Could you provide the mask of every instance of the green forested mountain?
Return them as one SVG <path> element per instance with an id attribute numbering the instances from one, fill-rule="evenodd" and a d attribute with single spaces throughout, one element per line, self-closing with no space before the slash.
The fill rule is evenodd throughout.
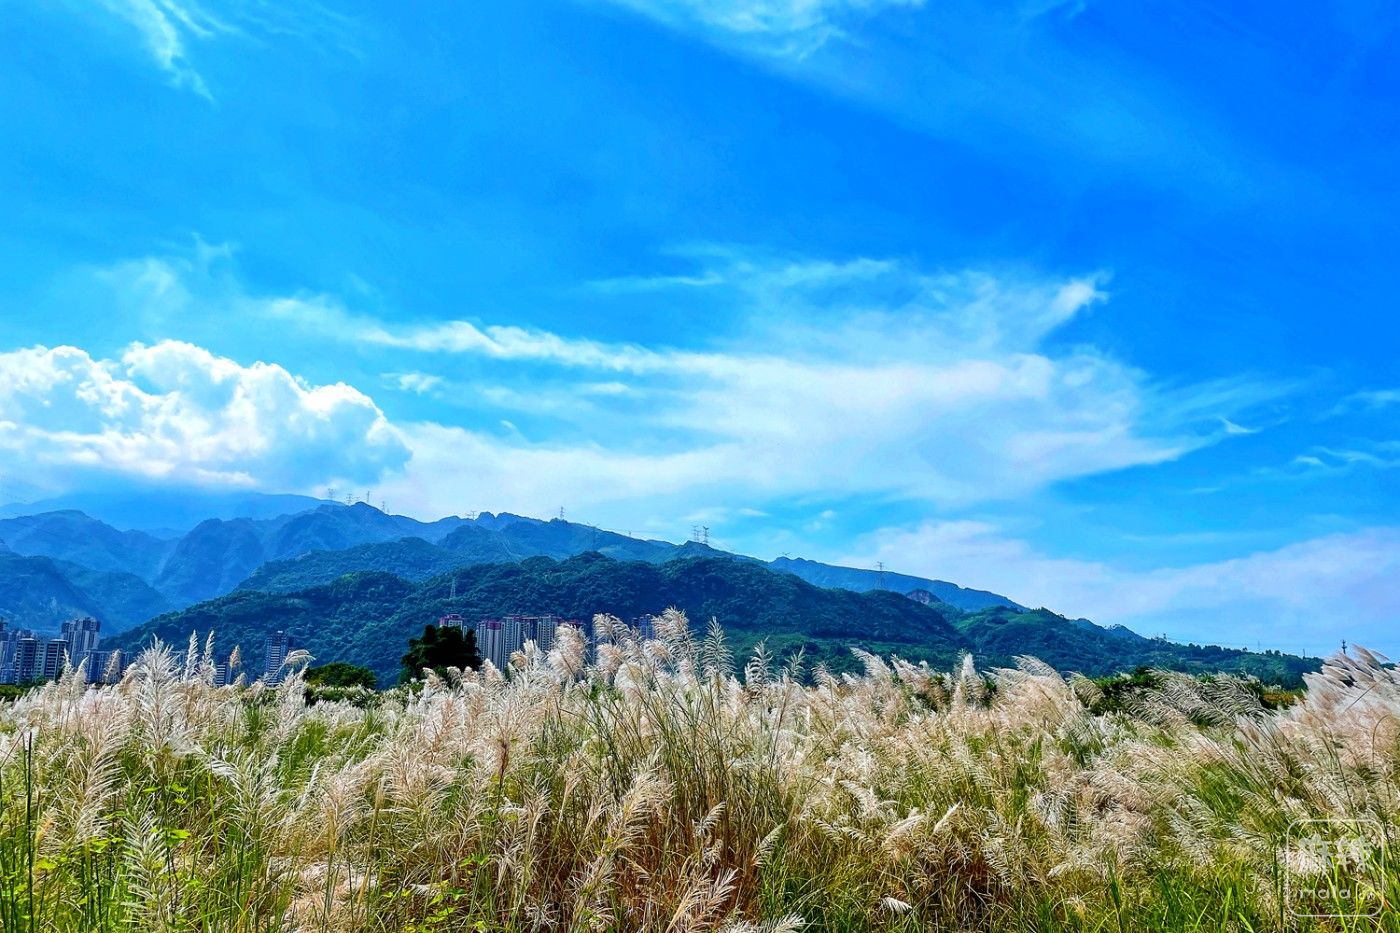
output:
<path id="1" fill-rule="evenodd" d="M 259 653 L 265 633 L 281 628 L 296 632 L 322 661 L 346 660 L 366 664 L 390 679 L 408 634 L 449 611 L 473 617 L 548 612 L 587 620 L 599 611 L 629 617 L 679 606 L 699 625 L 715 615 L 742 649 L 762 638 L 781 653 L 803 647 L 810 660 L 849 668 L 851 644 L 947 664 L 966 649 L 990 663 L 1010 663 L 1016 655 L 1031 654 L 1062 668 L 1100 675 L 1147 665 L 1194 671 L 1227 670 L 1253 673 L 1268 681 L 1292 683 L 1312 662 L 1284 655 L 1176 645 L 1040 610 L 1028 612 L 1007 598 L 937 580 L 782 558 L 769 564 L 692 542 L 679 545 L 631 537 L 576 523 L 488 513 L 427 523 L 361 505 L 329 505 L 268 519 L 237 518 L 205 521 L 175 541 L 115 529 L 73 510 L 0 520 L 0 539 L 14 542 L 15 553 L 0 553 L 0 615 L 21 626 L 50 629 L 74 615 L 95 615 L 111 635 L 184 606 L 141 627 L 128 644 L 154 632 L 182 643 L 193 627 Z"/>
<path id="2" fill-rule="evenodd" d="M 178 605 L 185 605 L 229 592 L 265 562 L 292 558 L 316 550 L 337 550 L 369 543 L 390 541 L 412 536 L 435 541 L 460 525 L 464 519 L 450 518 L 434 523 L 423 523 L 406 517 L 388 515 L 363 503 L 347 506 L 326 505 L 309 511 L 267 520 L 238 519 L 205 521 L 181 538 L 152 584 Z"/>
<path id="3" fill-rule="evenodd" d="M 312 551 L 287 560 L 268 562 L 243 580 L 240 588 L 276 592 L 291 592 L 327 583 L 347 573 L 370 570 L 391 573 L 415 582 L 472 564 L 517 562 L 532 557 L 548 557 L 560 560 L 590 552 L 621 560 L 663 561 L 685 553 L 673 545 L 625 536 L 558 520 L 546 522 L 529 519 L 500 522 L 485 521 L 461 525 L 434 545 L 420 538 L 404 538 L 330 551 Z"/>
<path id="4" fill-rule="evenodd" d="M 203 521 L 184 534 L 163 537 L 138 531 L 121 531 L 75 510 L 59 511 L 0 520 L 0 538 L 21 555 L 51 557 L 93 571 L 123 573 L 139 578 L 162 596 L 168 607 L 185 607 L 241 588 L 286 593 L 326 584 L 349 572 L 379 571 L 417 582 L 471 564 L 515 562 L 538 556 L 563 559 L 592 551 L 612 558 L 656 563 L 693 557 L 721 557 L 737 562 L 763 564 L 753 558 L 723 552 L 692 541 L 680 545 L 638 538 L 560 519 L 546 521 L 509 514 L 479 513 L 470 518 L 450 517 L 428 523 L 386 513 L 360 502 L 353 505 L 327 504 L 279 516 L 219 518 Z M 1016 606 L 1003 597 L 934 580 L 784 558 L 767 565 L 819 586 L 861 591 L 884 589 L 906 592 L 922 589 L 959 609 L 976 610 L 991 605 Z M 95 607 L 112 632 L 144 619 L 131 616 L 130 605 Z M 38 610 L 35 600 L 24 600 L 17 623 L 43 626 L 52 612 Z M 0 575 L 0 590 L 19 584 Z"/>
<path id="5" fill-rule="evenodd" d="M 814 657 L 848 665 L 848 644 L 892 651 L 952 664 L 963 642 L 942 611 L 888 592 L 866 594 L 822 589 L 755 564 L 714 557 L 657 563 L 615 561 L 594 553 L 561 561 L 538 557 L 519 562 L 468 567 L 415 584 L 389 574 L 364 572 L 347 575 L 328 584 L 295 593 L 267 593 L 245 590 L 156 619 L 113 641 L 132 648 L 154 637 L 183 644 L 193 629 L 204 635 L 212 629 L 222 650 L 241 643 L 245 654 L 260 652 L 265 635 L 279 629 L 292 632 L 322 663 L 339 660 L 365 665 L 390 682 L 408 638 L 448 611 L 476 618 L 515 613 L 552 613 L 585 620 L 602 611 L 627 619 L 677 606 L 702 625 L 712 616 L 720 621 L 736 645 L 745 650 L 762 637 L 780 651 L 804 645 Z"/>
<path id="6" fill-rule="evenodd" d="M 132 575 L 94 570 L 46 557 L 24 556 L 0 548 L 0 617 L 13 622 L 16 627 L 53 631 L 65 620 L 81 616 L 93 616 L 110 622 L 108 629 L 129 627 L 171 608 L 170 603 L 142 580 Z"/>
<path id="7" fill-rule="evenodd" d="M 314 551 L 286 560 L 268 562 L 260 566 L 240 584 L 239 589 L 272 593 L 294 592 L 326 584 L 350 573 L 369 571 L 392 574 L 409 581 L 421 581 L 447 572 L 470 562 L 460 554 L 415 537 L 392 541 L 366 544 L 335 551 Z"/>
<path id="8" fill-rule="evenodd" d="M 1126 671 L 1145 666 L 1194 673 L 1230 672 L 1255 675 L 1268 684 L 1298 685 L 1302 673 L 1320 669 L 1317 660 L 1272 652 L 1252 652 L 1214 646 L 1183 645 L 1162 640 L 1145 638 L 1121 627 L 1103 628 L 1081 619 L 1071 620 L 1044 609 L 1018 612 L 999 606 L 955 619 L 955 625 L 984 660 L 999 664 L 1009 664 L 1019 655 L 1031 655 L 1061 670 L 1075 670 L 1095 676 Z"/>
<path id="9" fill-rule="evenodd" d="M 266 634 L 279 629 L 291 632 L 320 662 L 345 661 L 370 667 L 385 683 L 392 682 L 408 638 L 442 615 L 453 611 L 472 619 L 516 613 L 551 613 L 584 620 L 602 611 L 627 619 L 673 607 L 684 609 L 698 628 L 716 618 L 741 653 L 761 639 L 780 655 L 803 649 L 810 665 L 820 661 L 838 670 L 854 668 L 850 646 L 948 666 L 967 650 L 984 663 L 1010 663 L 1016 655 L 1034 654 L 1059 667 L 1099 676 L 1148 664 L 1192 670 L 1235 670 L 1287 674 L 1312 667 L 1304 659 L 1174 645 L 1145 639 L 1130 639 L 1046 612 L 1022 613 L 999 607 L 968 615 L 935 600 L 927 605 L 894 592 L 823 589 L 758 564 L 715 556 L 662 562 L 617 561 L 592 553 L 559 561 L 538 556 L 517 562 L 464 567 L 415 583 L 385 572 L 356 572 L 302 591 L 269 593 L 247 589 L 153 620 L 113 641 L 133 649 L 155 637 L 182 645 L 194 630 L 203 638 L 212 629 L 222 652 L 240 643 L 245 657 L 259 657 Z"/>

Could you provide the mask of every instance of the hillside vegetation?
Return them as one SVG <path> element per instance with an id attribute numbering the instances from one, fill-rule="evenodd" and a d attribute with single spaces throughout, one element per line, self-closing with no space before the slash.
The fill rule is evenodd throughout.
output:
<path id="1" fill-rule="evenodd" d="M 115 632 L 152 617 L 132 614 L 139 603 L 133 599 L 106 609 L 107 590 L 87 590 L 102 579 L 81 572 L 115 573 L 137 578 L 159 596 L 157 611 L 194 605 L 240 588 L 276 592 L 297 592 L 329 583 L 348 573 L 367 571 L 390 573 L 415 583 L 469 565 L 516 562 L 535 557 L 563 559 L 586 553 L 657 563 L 700 557 L 720 557 L 784 571 L 813 584 L 862 592 L 878 589 L 906 592 L 922 589 L 960 610 L 977 610 L 992 606 L 1018 607 L 1007 598 L 941 581 L 785 558 L 768 563 L 694 542 L 679 544 L 643 539 L 559 519 L 546 521 L 504 513 L 481 512 L 470 518 L 451 516 L 430 523 L 387 513 L 366 504 L 324 504 L 286 514 L 266 515 L 282 498 L 268 502 L 233 500 L 216 503 L 235 513 L 247 510 L 249 517 L 211 518 L 183 532 L 121 531 L 79 511 L 68 509 L 0 519 L 0 542 L 21 556 L 53 559 L 58 588 L 73 591 L 69 598 L 51 587 L 54 606 L 85 604 Z M 46 603 L 36 598 L 13 602 L 15 624 L 51 630 L 56 612 L 36 609 Z M 0 565 L 0 591 L 17 586 L 8 567 Z M 304 504 L 296 496 L 288 504 Z"/>
<path id="2" fill-rule="evenodd" d="M 1015 656 L 1040 650 L 1056 667 L 1098 676 L 1150 665 L 1200 672 L 1252 673 L 1273 682 L 1296 686 L 1303 671 L 1317 669 L 1314 660 L 1221 649 L 1200 649 L 1134 637 L 1130 639 L 1046 612 L 1022 614 L 1001 607 L 967 616 L 936 600 L 928 605 L 889 591 L 865 592 L 820 588 L 760 564 L 721 557 L 699 557 L 654 564 L 588 554 L 562 561 L 534 557 L 521 562 L 465 567 L 416 584 L 386 573 L 351 573 L 324 585 L 292 593 L 268 593 L 246 590 L 156 619 L 115 639 L 115 645 L 136 649 L 156 638 L 183 645 L 193 630 L 202 639 L 213 631 L 221 654 L 239 643 L 244 657 L 259 657 L 266 634 L 276 630 L 290 631 L 319 662 L 344 661 L 370 667 L 383 683 L 392 683 L 407 639 L 450 611 L 475 619 L 517 613 L 551 613 L 584 621 L 601 612 L 627 619 L 676 607 L 696 618 L 719 620 L 743 652 L 762 640 L 780 658 L 802 650 L 809 665 L 823 663 L 836 672 L 856 669 L 851 646 L 951 666 L 964 651 L 995 664 L 1012 664 Z"/>
<path id="3" fill-rule="evenodd" d="M 950 671 L 865 655 L 861 675 L 801 677 L 760 654 L 738 672 L 719 634 L 697 645 L 683 617 L 668 612 L 645 645 L 605 618 L 615 641 L 585 665 L 583 642 L 567 628 L 550 655 L 520 653 L 508 679 L 492 669 L 392 693 L 308 702 L 299 677 L 280 688 L 210 687 L 211 670 L 197 655 L 176 666 L 167 652 L 147 654 L 117 687 L 88 688 L 74 676 L 0 705 L 0 930 L 642 931 L 1117 931 L 1400 931 L 1397 874 L 1383 871 L 1382 844 L 1400 821 L 1400 679 L 1366 653 L 1332 659 L 1301 700 L 1281 712 L 1264 710 L 1247 683 L 1163 675 L 1125 711 L 1098 715 L 1098 688 L 1029 660 L 1012 669 L 979 673 L 968 664 Z M 1337 920 L 1326 915 L 1374 909 L 1376 920 Z"/>
<path id="4" fill-rule="evenodd" d="M 663 563 L 619 562 L 592 553 L 562 561 L 534 557 L 523 562 L 472 566 L 416 584 L 391 575 L 367 572 L 346 575 L 329 584 L 294 593 L 270 594 L 244 590 L 152 621 L 120 636 L 113 644 L 136 648 L 155 638 L 183 645 L 191 632 L 214 633 L 221 653 L 240 643 L 245 657 L 257 656 L 267 634 L 278 629 L 291 632 L 321 662 L 340 660 L 369 667 L 385 682 L 393 682 L 407 639 L 450 611 L 477 618 L 521 612 L 555 614 L 584 621 L 601 612 L 629 619 L 677 606 L 701 618 L 717 618 L 743 647 L 765 638 L 777 652 L 806 646 L 814 661 L 825 658 L 844 668 L 850 664 L 849 645 L 900 646 L 908 655 L 952 664 L 963 641 L 942 612 L 889 592 L 865 594 L 816 588 L 794 577 L 765 570 L 761 565 L 722 558 L 700 558 Z"/>
<path id="5" fill-rule="evenodd" d="M 93 616 L 109 620 L 117 628 L 128 628 L 171 609 L 170 603 L 142 580 L 130 574 L 94 570 L 64 561 L 41 557 L 24 557 L 6 550 L 0 544 L 0 618 L 18 623 L 16 627 L 35 627 L 56 630 L 63 621 L 80 616 Z"/>

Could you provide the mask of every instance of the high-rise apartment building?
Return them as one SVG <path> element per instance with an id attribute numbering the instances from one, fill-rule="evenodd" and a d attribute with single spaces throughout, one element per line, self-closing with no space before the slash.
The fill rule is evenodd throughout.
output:
<path id="1" fill-rule="evenodd" d="M 37 669 L 32 679 L 54 680 L 61 676 L 70 659 L 69 643 L 64 639 L 44 640 L 38 647 L 37 654 Z"/>
<path id="2" fill-rule="evenodd" d="M 130 662 L 126 653 L 120 649 L 94 650 L 87 655 L 88 664 L 87 679 L 92 683 L 111 684 L 119 682 Z"/>
<path id="3" fill-rule="evenodd" d="M 61 639 L 67 642 L 69 655 L 69 663 L 75 668 L 85 660 L 89 660 L 92 653 L 96 651 L 100 638 L 100 622 L 96 619 L 89 617 L 70 619 L 61 624 Z M 93 680 L 98 678 L 102 672 L 93 670 L 90 663 L 87 673 L 88 679 Z"/>
<path id="4" fill-rule="evenodd" d="M 284 665 L 287 658 L 295 646 L 293 640 L 286 632 L 276 631 L 268 636 L 265 643 L 265 661 L 263 675 L 264 682 L 268 684 L 281 684 L 287 675 Z"/>
<path id="5" fill-rule="evenodd" d="M 488 660 L 499 669 L 504 669 L 510 653 L 506 650 L 503 621 L 499 619 L 483 619 L 478 623 L 476 631 L 478 652 L 483 660 Z"/>

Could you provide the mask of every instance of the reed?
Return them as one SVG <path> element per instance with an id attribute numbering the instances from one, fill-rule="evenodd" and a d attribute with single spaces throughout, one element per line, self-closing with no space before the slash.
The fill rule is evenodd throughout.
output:
<path id="1" fill-rule="evenodd" d="M 609 637 L 591 660 L 571 628 L 547 654 L 528 644 L 506 671 L 460 672 L 357 702 L 308 702 L 298 675 L 281 686 L 213 686 L 209 665 L 195 651 L 179 666 L 161 646 L 148 651 L 117 686 L 88 686 L 79 670 L 0 706 L 0 930 L 758 931 L 763 930 L 1400 930 L 1395 910 L 1370 920 L 1331 916 L 1351 912 L 1349 892 L 1395 904 L 1400 888 L 1381 860 L 1400 823 L 1400 686 L 1394 670 L 1365 650 L 1332 658 L 1288 709 L 1265 710 L 1251 685 L 1221 677 L 1205 681 L 1162 673 L 1124 709 L 1104 712 L 1094 684 L 1025 659 L 1014 669 L 979 672 L 970 660 L 952 672 L 862 654 L 865 674 L 836 676 L 756 653 L 740 675 L 717 627 L 697 641 L 683 615 L 671 611 L 646 642 L 613 618 L 596 620 Z"/>

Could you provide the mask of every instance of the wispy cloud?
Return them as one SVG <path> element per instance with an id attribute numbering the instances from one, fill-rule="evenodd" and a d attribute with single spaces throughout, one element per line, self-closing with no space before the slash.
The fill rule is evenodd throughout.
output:
<path id="1" fill-rule="evenodd" d="M 1024 2 L 861 0 L 588 0 L 629 9 L 674 30 L 754 60 L 779 76 L 811 85 L 890 118 L 901 127 L 960 142 L 1012 167 L 1056 163 L 1056 168 L 1036 172 L 1037 181 L 1067 184 L 1108 171 L 1127 175 L 1148 186 L 1206 198 L 1218 209 L 1225 202 L 1252 204 L 1280 191 L 1304 191 L 1308 181 L 1258 148 L 1215 110 L 1212 103 L 1164 80 L 1149 60 L 1097 44 L 1066 26 L 1088 7 L 1084 0 L 1028 0 Z"/>
<path id="2" fill-rule="evenodd" d="M 1350 447 L 1316 446 L 1294 457 L 1284 472 L 1288 475 L 1310 477 L 1322 474 L 1347 473 L 1357 468 L 1390 469 L 1400 467 L 1400 442 L 1374 442 Z"/>
<path id="3" fill-rule="evenodd" d="M 316 338 L 400 354 L 398 390 L 449 393 L 459 424 L 401 425 L 415 452 L 398 500 L 431 512 L 452 501 L 468 457 L 479 489 L 490 483 L 515 508 L 551 509 L 566 489 L 576 505 L 678 496 L 697 505 L 738 490 L 756 502 L 839 492 L 919 500 L 947 507 L 1025 496 L 1062 480 L 1167 461 L 1226 438 L 1219 419 L 1238 417 L 1278 389 L 1244 380 L 1162 388 L 1146 374 L 1091 346 L 1064 345 L 1052 338 L 1064 324 L 1108 302 L 1104 277 L 923 270 L 901 260 L 780 258 L 732 249 L 715 252 L 697 276 L 717 301 L 749 313 L 742 332 L 726 342 L 684 348 L 611 342 L 528 327 L 470 321 L 402 322 L 362 314 L 331 295 L 253 296 L 207 265 L 147 262 L 131 265 L 141 282 L 168 281 L 167 292 L 303 329 Z M 507 412 L 514 428 L 504 436 L 491 427 Z M 468 408 L 486 415 L 474 423 Z"/>
<path id="4" fill-rule="evenodd" d="M 1101 624 L 1120 623 L 1148 635 L 1163 633 L 1178 639 L 1253 646 L 1254 642 L 1295 651 L 1330 652 L 1341 637 L 1387 651 L 1400 650 L 1394 623 L 1400 616 L 1400 588 L 1393 583 L 1400 570 L 1400 527 L 1379 527 L 1323 536 L 1231 559 L 1150 570 L 1130 570 L 1103 562 L 1049 556 L 992 523 L 980 521 L 935 521 L 912 527 L 887 529 L 868 536 L 862 549 L 844 554 L 845 561 L 865 567 L 880 559 L 896 570 L 958 581 L 964 585 L 991 589 L 1033 606 L 1045 605 L 1063 614 L 1088 617 Z"/>
<path id="5" fill-rule="evenodd" d="M 1343 398 L 1328 414 L 1334 416 L 1350 413 L 1365 412 L 1374 412 L 1400 405 L 1400 388 L 1388 388 L 1358 391 Z"/>
<path id="6" fill-rule="evenodd" d="M 385 383 L 399 390 L 417 395 L 425 395 L 434 394 L 445 385 L 445 380 L 440 376 L 413 371 L 414 372 L 390 373 L 384 374 Z"/>
<path id="7" fill-rule="evenodd" d="M 830 41 L 845 36 L 849 23 L 895 8 L 916 8 L 924 5 L 925 0 L 606 0 L 672 26 L 702 29 L 731 40 L 741 41 L 754 50 L 779 57 L 804 58 Z"/>
<path id="8" fill-rule="evenodd" d="M 224 0 L 214 3 L 191 0 L 88 0 L 90 4 L 125 23 L 139 38 L 145 51 L 173 85 L 213 101 L 213 96 L 202 73 L 194 65 L 193 48 L 220 39 L 238 38 L 249 41 L 286 37 L 344 51 L 354 51 L 353 21 L 318 4 L 299 0 L 273 3 L 262 0 Z"/>
<path id="9" fill-rule="evenodd" d="M 203 78 L 190 61 L 186 45 L 192 41 L 206 40 L 220 33 L 229 33 L 229 28 L 192 3 L 180 3 L 173 0 L 97 0 L 102 8 L 126 22 L 138 32 L 147 52 L 167 75 L 173 85 L 189 89 L 208 99 L 213 100 Z"/>

